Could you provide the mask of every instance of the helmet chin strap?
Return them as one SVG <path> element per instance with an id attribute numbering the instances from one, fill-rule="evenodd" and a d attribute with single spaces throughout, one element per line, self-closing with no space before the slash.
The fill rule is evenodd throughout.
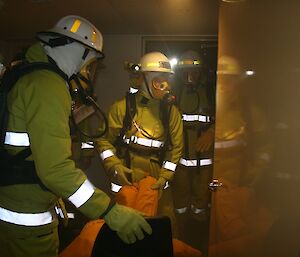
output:
<path id="1" fill-rule="evenodd" d="M 146 77 L 146 75 L 144 72 L 142 73 L 145 84 L 149 95 L 150 95 L 150 97 L 154 99 L 152 92 L 150 90 L 148 81 Z"/>

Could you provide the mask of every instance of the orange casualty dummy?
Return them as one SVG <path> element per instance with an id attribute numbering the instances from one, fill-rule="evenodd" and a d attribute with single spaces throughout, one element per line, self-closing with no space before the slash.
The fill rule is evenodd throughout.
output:
<path id="1" fill-rule="evenodd" d="M 156 179 L 152 177 L 148 176 L 132 186 L 123 186 L 121 190 L 117 193 L 116 197 L 116 201 L 120 204 L 133 208 L 144 213 L 148 216 L 155 216 L 157 211 L 158 201 L 158 190 L 152 190 L 151 187 L 156 181 Z M 80 234 L 74 239 L 72 243 L 63 250 L 59 255 L 59 257 L 91 257 L 92 252 L 94 243 L 99 232 L 102 226 L 105 222 L 101 219 L 88 222 L 82 230 Z M 195 249 L 181 241 L 173 238 L 173 253 L 174 257 L 202 257 L 202 254 L 199 250 Z"/>

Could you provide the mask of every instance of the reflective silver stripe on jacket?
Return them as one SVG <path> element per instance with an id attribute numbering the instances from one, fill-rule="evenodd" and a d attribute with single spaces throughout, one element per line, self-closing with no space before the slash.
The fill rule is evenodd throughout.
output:
<path id="1" fill-rule="evenodd" d="M 156 140 L 149 139 L 145 138 L 141 138 L 134 136 L 129 137 L 131 138 L 126 138 L 124 135 L 123 140 L 126 144 L 130 144 L 130 142 L 144 146 L 151 147 L 159 148 L 163 146 L 164 142 Z"/>
<path id="2" fill-rule="evenodd" d="M 92 142 L 82 142 L 81 147 L 81 149 L 93 149 L 94 147 L 94 143 Z"/>
<path id="3" fill-rule="evenodd" d="M 177 165 L 174 163 L 168 161 L 164 161 L 162 167 L 163 168 L 170 170 L 174 172 L 176 169 Z"/>
<path id="4" fill-rule="evenodd" d="M 220 149 L 229 148 L 237 146 L 245 146 L 246 144 L 247 143 L 243 140 L 239 139 L 235 139 L 235 140 L 216 141 L 214 145 L 215 149 Z"/>
<path id="5" fill-rule="evenodd" d="M 49 211 L 41 213 L 20 213 L 5 209 L 1 207 L 0 208 L 0 220 L 18 225 L 29 226 L 39 226 L 49 224 L 54 220 L 54 218 L 53 214 Z"/>
<path id="6" fill-rule="evenodd" d="M 83 184 L 77 189 L 75 193 L 71 195 L 68 199 L 70 201 L 78 208 L 81 206 L 90 199 L 93 194 L 95 190 L 95 188 L 91 183 L 89 180 L 85 180 Z"/>
<path id="7" fill-rule="evenodd" d="M 188 208 L 186 207 L 182 207 L 184 208 L 175 208 L 175 212 L 178 214 L 182 214 L 186 213 L 186 212 Z"/>
<path id="8" fill-rule="evenodd" d="M 198 165 L 198 160 L 189 160 L 182 158 L 181 158 L 179 162 L 183 165 L 189 167 L 194 167 Z M 200 164 L 199 162 L 200 166 L 202 166 L 211 165 L 212 163 L 212 159 L 200 159 Z"/>
<path id="9" fill-rule="evenodd" d="M 116 184 L 111 182 L 111 191 L 116 193 L 120 191 L 122 187 L 122 186 Z"/>
<path id="10" fill-rule="evenodd" d="M 28 134 L 24 132 L 6 132 L 5 137 L 4 144 L 14 146 L 21 146 L 25 147 L 30 146 L 30 142 Z"/>
<path id="11" fill-rule="evenodd" d="M 104 160 L 114 155 L 114 153 L 110 150 L 106 150 L 101 153 L 100 152 L 100 157 L 103 161 Z"/>
<path id="12" fill-rule="evenodd" d="M 209 116 L 201 115 L 196 115 L 198 114 L 192 115 L 186 114 L 182 114 L 182 120 L 188 122 L 198 121 L 203 122 L 210 122 L 210 118 Z"/>

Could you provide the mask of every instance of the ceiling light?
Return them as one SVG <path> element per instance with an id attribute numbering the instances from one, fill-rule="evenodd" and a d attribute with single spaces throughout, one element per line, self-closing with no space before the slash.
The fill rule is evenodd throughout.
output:
<path id="1" fill-rule="evenodd" d="M 176 65 L 178 62 L 177 58 L 172 58 L 170 61 L 170 63 L 172 67 Z"/>

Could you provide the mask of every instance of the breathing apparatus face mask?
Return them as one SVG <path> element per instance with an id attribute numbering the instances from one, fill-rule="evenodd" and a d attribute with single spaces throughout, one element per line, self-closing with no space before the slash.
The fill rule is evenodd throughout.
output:
<path id="1" fill-rule="evenodd" d="M 165 101 L 171 104 L 175 101 L 175 96 L 173 96 L 170 92 L 171 87 L 170 84 L 170 75 L 169 73 L 155 72 L 150 72 L 146 74 L 144 74 L 144 79 L 149 92 L 152 98 L 155 99 Z"/>
<path id="2" fill-rule="evenodd" d="M 200 82 L 201 74 L 201 70 L 198 68 L 183 68 L 183 69 L 178 71 L 180 77 L 181 83 L 187 86 L 195 86 Z"/>
<path id="3" fill-rule="evenodd" d="M 87 63 L 86 63 L 79 73 L 72 76 L 69 83 L 71 98 L 72 96 L 72 116 L 73 122 L 76 128 L 80 133 L 89 138 L 99 138 L 106 132 L 107 128 L 107 121 L 106 117 L 104 113 L 100 108 L 96 101 L 96 96 L 94 92 L 94 87 L 92 81 L 95 81 L 96 75 L 98 68 L 99 64 L 99 60 L 94 59 Z"/>

